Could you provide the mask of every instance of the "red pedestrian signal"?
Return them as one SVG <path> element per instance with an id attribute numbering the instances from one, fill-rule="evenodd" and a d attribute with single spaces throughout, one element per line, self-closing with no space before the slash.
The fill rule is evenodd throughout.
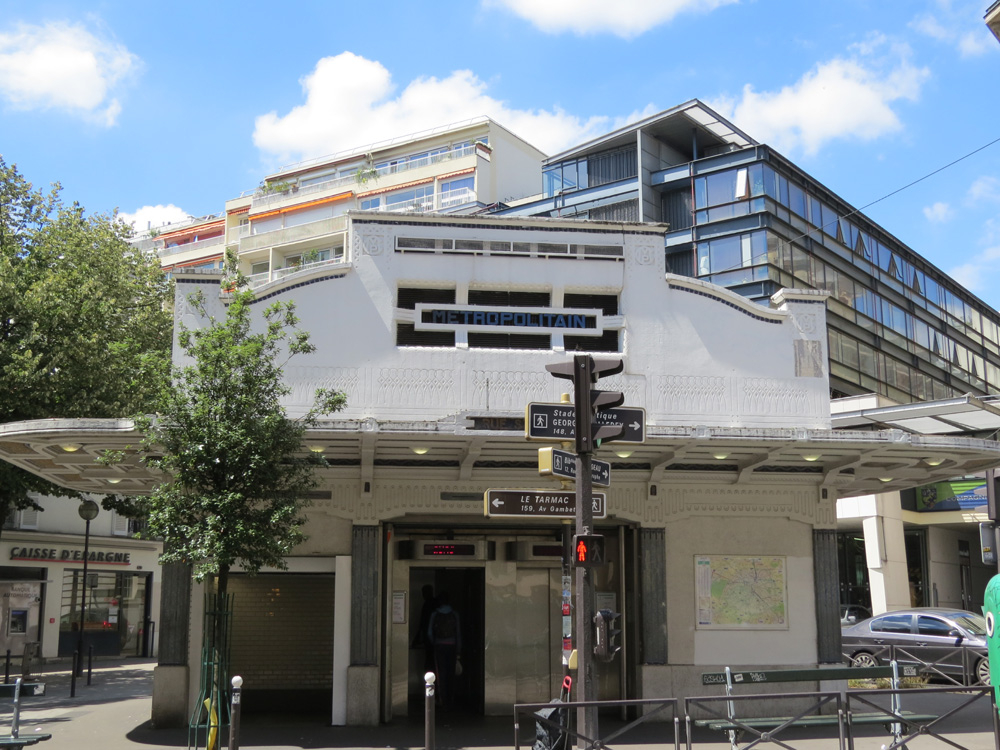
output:
<path id="1" fill-rule="evenodd" d="M 605 564 L 604 539 L 603 535 L 575 535 L 574 540 L 574 553 L 573 557 L 575 566 L 580 567 L 595 567 Z"/>

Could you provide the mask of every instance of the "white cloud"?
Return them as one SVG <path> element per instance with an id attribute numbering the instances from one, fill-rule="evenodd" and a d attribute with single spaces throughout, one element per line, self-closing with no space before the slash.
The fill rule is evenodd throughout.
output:
<path id="1" fill-rule="evenodd" d="M 687 11 L 707 12 L 739 0 L 621 0 L 611 3 L 604 0 L 490 0 L 484 0 L 485 5 L 503 7 L 548 33 L 572 32 L 578 34 L 604 33 L 608 32 L 624 38 L 632 38 L 671 20 L 680 13 Z"/>
<path id="2" fill-rule="evenodd" d="M 966 9 L 952 9 L 948 3 L 939 3 L 940 16 L 929 13 L 925 13 L 914 18 L 909 25 L 917 32 L 943 43 L 954 46 L 962 57 L 975 57 L 992 51 L 995 46 L 995 39 L 983 22 L 978 2 L 975 6 L 976 12 L 966 12 Z"/>
<path id="3" fill-rule="evenodd" d="M 188 212 L 172 204 L 164 205 L 160 204 L 153 206 L 144 206 L 131 213 L 125 212 L 118 212 L 118 218 L 125 223 L 131 225 L 137 232 L 187 220 L 189 216 Z"/>
<path id="4" fill-rule="evenodd" d="M 909 62 L 909 49 L 904 45 L 891 45 L 884 36 L 874 36 L 865 42 L 852 47 L 850 56 L 836 58 L 819 64 L 791 85 L 775 91 L 756 92 L 751 84 L 746 84 L 739 99 L 723 98 L 713 103 L 717 110 L 753 137 L 788 153 L 798 151 L 813 155 L 829 141 L 840 139 L 870 140 L 902 130 L 902 123 L 891 105 L 898 100 L 916 100 L 930 72 L 925 68 L 917 68 Z"/>
<path id="5" fill-rule="evenodd" d="M 81 25 L 74 25 L 64 22 L 52 22 L 42 26 L 19 24 L 11 31 L 0 33 L 0 96 L 15 108 L 27 110 L 54 108 L 65 110 L 107 127 L 114 125 L 122 107 L 115 95 L 119 87 L 138 71 L 142 62 L 122 45 L 108 38 L 100 38 Z"/>
<path id="6" fill-rule="evenodd" d="M 942 202 L 935 202 L 933 205 L 924 207 L 922 212 L 928 221 L 938 223 L 946 222 L 953 217 L 954 211 L 949 204 Z"/>
<path id="7" fill-rule="evenodd" d="M 458 70 L 443 78 L 419 78 L 410 82 L 400 91 L 393 82 L 389 71 L 379 63 L 348 52 L 318 60 L 313 72 L 300 79 L 306 101 L 283 116 L 273 111 L 257 117 L 253 136 L 256 147 L 282 161 L 310 158 L 359 147 L 385 139 L 486 115 L 492 118 L 543 151 L 551 154 L 606 132 L 613 127 L 650 114 L 653 105 L 620 119 L 598 116 L 584 119 L 568 113 L 556 105 L 550 110 L 515 109 L 489 95 L 488 86 L 469 70 Z"/>
<path id="8" fill-rule="evenodd" d="M 947 271 L 947 274 L 964 287 L 975 293 L 980 293 L 993 290 L 1000 279 L 1000 245 L 995 245 L 987 248 L 974 256 L 964 263 Z"/>
<path id="9" fill-rule="evenodd" d="M 967 196 L 970 201 L 975 204 L 986 202 L 1000 202 L 1000 178 L 989 176 L 981 176 L 973 182 L 968 191 Z"/>

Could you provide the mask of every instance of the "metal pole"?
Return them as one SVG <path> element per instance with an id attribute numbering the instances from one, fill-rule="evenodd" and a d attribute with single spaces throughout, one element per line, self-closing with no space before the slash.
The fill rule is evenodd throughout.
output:
<path id="1" fill-rule="evenodd" d="M 85 525 L 85 539 L 84 554 L 82 574 L 81 599 L 81 610 L 79 626 L 78 643 L 77 651 L 78 657 L 77 663 L 74 668 L 77 675 L 82 675 L 83 669 L 84 627 L 85 621 L 87 577 L 89 550 L 89 538 L 90 520 L 86 518 Z"/>
<path id="2" fill-rule="evenodd" d="M 230 727 L 229 750 L 239 750 L 240 713 L 241 709 L 241 687 L 243 683 L 242 677 L 237 675 L 232 678 L 231 682 L 232 686 Z"/>
<path id="3" fill-rule="evenodd" d="M 11 649 L 6 649 L 5 671 L 4 684 L 8 684 L 10 676 L 11 654 Z"/>
<path id="4" fill-rule="evenodd" d="M 22 684 L 22 678 L 17 678 L 15 685 L 13 708 L 11 727 L 11 738 L 19 738 L 20 697 L 20 695 Z"/>
<path id="5" fill-rule="evenodd" d="M 92 681 L 92 665 L 94 648 L 92 643 L 88 647 L 88 658 L 87 681 L 87 685 L 91 687 Z"/>
<path id="6" fill-rule="evenodd" d="M 77 672 L 76 667 L 80 658 L 78 650 L 73 653 L 73 659 L 71 667 L 71 674 L 70 697 L 74 698 L 76 694 L 76 684 Z"/>
<path id="7" fill-rule="evenodd" d="M 578 663 L 577 682 L 580 686 L 577 697 L 581 701 L 596 701 L 596 688 L 593 670 L 593 625 L 595 604 L 593 571 L 590 567 L 576 566 L 576 602 L 574 623 Z M 577 463 L 576 534 L 593 534 L 592 484 L 590 453 L 578 454 Z M 580 734 L 592 741 L 598 737 L 597 710 L 594 706 L 577 710 L 577 724 Z M 583 749 L 588 746 L 587 741 L 580 738 L 577 745 Z"/>
<path id="8" fill-rule="evenodd" d="M 593 491 L 591 467 L 591 386 L 593 361 L 589 355 L 575 355 L 574 360 L 574 384 L 575 426 L 577 438 L 575 534 L 588 535 L 593 533 L 593 512 L 592 501 Z M 577 679 L 579 702 L 596 701 L 596 689 L 593 671 L 593 627 L 595 602 L 593 573 L 589 567 L 577 565 L 576 570 L 576 602 L 574 624 L 578 666 Z M 588 748 L 588 738 L 591 742 L 598 737 L 597 707 L 577 709 L 578 748 Z M 581 443 L 580 435 L 585 435 L 586 440 Z"/>
<path id="9" fill-rule="evenodd" d="M 435 746 L 435 683 L 436 677 L 434 672 L 427 671 L 424 676 L 425 684 L 425 750 L 434 750 Z"/>

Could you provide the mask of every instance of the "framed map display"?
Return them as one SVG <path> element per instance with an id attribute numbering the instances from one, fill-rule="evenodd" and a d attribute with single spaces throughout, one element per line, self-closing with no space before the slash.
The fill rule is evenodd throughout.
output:
<path id="1" fill-rule="evenodd" d="M 696 616 L 698 629 L 763 629 L 788 630 L 787 610 L 786 557 L 778 556 L 695 555 Z"/>

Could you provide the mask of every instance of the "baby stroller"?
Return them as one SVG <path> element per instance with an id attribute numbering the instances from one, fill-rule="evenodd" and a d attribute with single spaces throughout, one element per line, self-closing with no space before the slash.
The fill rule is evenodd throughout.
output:
<path id="1" fill-rule="evenodd" d="M 568 703 L 572 684 L 572 677 L 566 674 L 562 684 L 559 697 L 553 700 L 549 708 L 541 709 L 534 714 L 540 720 L 536 720 L 536 739 L 531 750 L 568 750 L 569 744 L 569 707 Z"/>

